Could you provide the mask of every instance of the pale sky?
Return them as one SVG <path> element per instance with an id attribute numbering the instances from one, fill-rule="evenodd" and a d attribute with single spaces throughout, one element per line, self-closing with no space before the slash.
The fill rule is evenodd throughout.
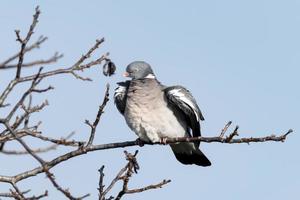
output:
<path id="1" fill-rule="evenodd" d="M 44 85 L 50 84 L 57 88 L 46 95 L 36 96 L 34 102 L 38 103 L 47 98 L 51 104 L 44 111 L 35 115 L 34 120 L 43 120 L 42 128 L 45 134 L 54 137 L 62 137 L 73 131 L 77 132 L 76 140 L 88 138 L 89 129 L 84 123 L 85 119 L 94 119 L 98 106 L 102 100 L 105 85 L 108 81 L 113 89 L 118 81 L 123 80 L 122 74 L 127 64 L 135 60 L 144 60 L 151 64 L 156 75 L 163 84 L 170 85 L 180 84 L 186 87 L 193 93 L 206 120 L 201 124 L 203 136 L 216 136 L 229 120 L 240 126 L 240 137 L 255 137 L 284 133 L 291 128 L 295 131 L 285 143 L 241 144 L 202 144 L 201 148 L 212 162 L 212 167 L 185 166 L 179 163 L 167 146 L 150 146 L 125 148 L 129 151 L 140 150 L 138 157 L 141 169 L 129 185 L 133 188 L 159 182 L 163 179 L 169 179 L 173 181 L 162 189 L 150 191 L 140 194 L 124 196 L 124 199 L 141 199 L 145 200 L 160 199 L 251 200 L 255 199 L 296 200 L 300 198 L 300 161 L 299 150 L 300 78 L 300 1 L 257 0 L 247 1 L 229 0 L 161 1 L 157 0 L 149 1 L 130 0 L 126 1 L 60 1 L 54 0 L 34 1 L 30 0 L 24 1 L 11 0 L 0 3 L 0 62 L 18 50 L 14 30 L 19 28 L 24 35 L 31 22 L 35 6 L 39 5 L 42 12 L 33 41 L 40 35 L 48 36 L 49 40 L 39 50 L 32 53 L 25 60 L 29 60 L 50 57 L 56 50 L 65 54 L 59 63 L 46 67 L 46 70 L 70 66 L 87 50 L 92 46 L 97 38 L 105 37 L 106 43 L 98 50 L 98 55 L 109 51 L 117 67 L 117 74 L 112 78 L 103 77 L 100 69 L 93 69 L 83 75 L 92 77 L 94 81 L 90 83 L 79 81 L 70 76 L 61 76 L 45 81 Z M 87 199 L 97 199 L 98 169 L 104 163 L 106 174 L 105 178 L 106 184 L 125 163 L 122 149 L 95 152 L 76 158 L 54 168 L 57 179 L 63 187 L 68 187 L 72 193 L 79 196 L 88 193 L 93 195 Z M 99 144 L 137 139 L 135 135 L 127 126 L 111 100 L 98 128 L 95 143 Z M 0 154 L 1 165 L 0 175 L 10 175 L 39 165 L 30 157 L 8 157 Z M 53 188 L 43 174 L 21 183 L 20 187 L 25 190 L 32 189 L 33 194 L 40 194 L 47 188 L 50 193 L 49 199 L 65 199 L 62 195 Z M 1 86 L 5 84 L 13 77 L 14 71 L 0 71 Z M 8 100 L 14 101 L 21 94 L 16 91 Z M 0 184 L 0 192 L 5 192 L 9 187 L 5 184 Z M 52 152 L 41 156 L 50 159 L 57 155 Z"/>

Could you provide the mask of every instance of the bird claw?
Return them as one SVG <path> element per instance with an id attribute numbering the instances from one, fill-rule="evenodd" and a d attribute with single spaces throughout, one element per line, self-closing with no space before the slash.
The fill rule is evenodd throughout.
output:
<path id="1" fill-rule="evenodd" d="M 138 145 L 138 146 L 143 147 L 145 143 L 144 141 L 139 138 L 138 139 L 137 137 L 136 142 Z"/>
<path id="2" fill-rule="evenodd" d="M 166 137 L 164 137 L 160 139 L 160 143 L 164 145 L 167 145 L 167 139 L 169 138 Z"/>

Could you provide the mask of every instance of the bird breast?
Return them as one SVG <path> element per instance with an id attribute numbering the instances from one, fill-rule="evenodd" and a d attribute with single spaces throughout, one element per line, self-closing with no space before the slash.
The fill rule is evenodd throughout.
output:
<path id="1" fill-rule="evenodd" d="M 131 83 L 127 95 L 127 100 L 126 107 L 124 115 L 127 123 L 130 128 L 142 139 L 146 141 L 158 142 L 161 138 L 168 137 L 170 138 L 175 137 L 181 137 L 186 136 L 186 123 L 182 120 L 180 120 L 168 106 L 165 96 L 161 89 L 161 85 L 154 80 L 150 80 L 146 82 Z"/>

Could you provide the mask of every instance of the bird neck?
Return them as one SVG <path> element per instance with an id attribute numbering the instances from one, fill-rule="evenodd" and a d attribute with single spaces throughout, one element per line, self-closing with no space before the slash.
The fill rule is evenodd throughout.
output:
<path id="1" fill-rule="evenodd" d="M 151 73 L 149 74 L 144 78 L 147 79 L 156 79 L 155 75 Z"/>

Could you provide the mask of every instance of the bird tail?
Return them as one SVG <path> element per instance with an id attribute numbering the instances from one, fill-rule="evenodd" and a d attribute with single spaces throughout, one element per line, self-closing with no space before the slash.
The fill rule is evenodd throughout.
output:
<path id="1" fill-rule="evenodd" d="M 192 143 L 182 143 L 180 144 L 174 144 L 170 145 L 177 160 L 183 164 L 189 165 L 192 164 L 197 164 L 195 165 L 206 167 L 211 165 L 211 163 L 209 160 L 198 148 L 192 147 L 191 146 Z M 189 147 L 186 145 L 189 144 Z"/>

